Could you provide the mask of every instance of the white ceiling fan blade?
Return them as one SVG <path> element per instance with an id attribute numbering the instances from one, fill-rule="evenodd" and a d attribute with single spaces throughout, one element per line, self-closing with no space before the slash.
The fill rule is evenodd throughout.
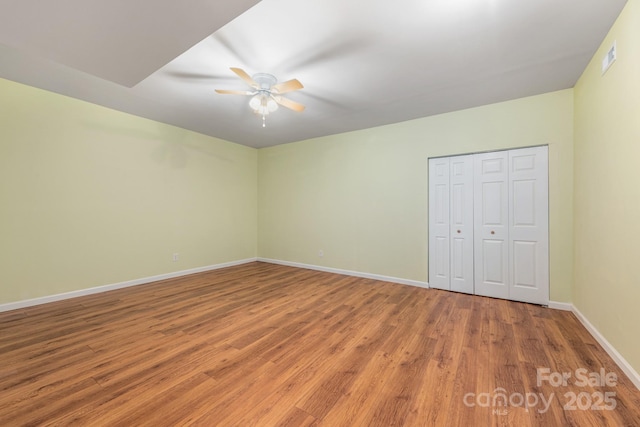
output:
<path id="1" fill-rule="evenodd" d="M 237 68 L 231 67 L 230 69 L 237 75 L 246 82 L 249 86 L 253 88 L 258 89 L 259 87 L 258 83 L 255 82 L 252 77 L 243 70 L 239 68 Z"/>
<path id="2" fill-rule="evenodd" d="M 250 91 L 230 90 L 215 89 L 216 92 L 220 94 L 226 94 L 245 95 L 253 95 L 257 92 Z"/>
<path id="3" fill-rule="evenodd" d="M 298 90 L 302 89 L 304 87 L 297 79 L 294 79 L 281 83 L 272 86 L 271 90 L 276 93 L 281 94 Z"/>
<path id="4" fill-rule="evenodd" d="M 287 108 L 297 112 L 302 112 L 305 108 L 305 106 L 301 104 L 283 97 L 279 96 L 273 96 L 273 99 L 280 105 Z"/>

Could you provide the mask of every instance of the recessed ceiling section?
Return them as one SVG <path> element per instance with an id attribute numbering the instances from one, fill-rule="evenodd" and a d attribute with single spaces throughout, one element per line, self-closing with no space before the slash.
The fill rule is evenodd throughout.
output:
<path id="1" fill-rule="evenodd" d="M 1 1 L 0 26 L 0 41 L 6 45 L 128 87 L 132 87 L 164 65 L 256 4 L 260 0 L 239 0 L 220 2 L 205 0 L 190 0 L 186 2 L 171 0 L 60 0 L 52 1 L 30 0 Z"/>

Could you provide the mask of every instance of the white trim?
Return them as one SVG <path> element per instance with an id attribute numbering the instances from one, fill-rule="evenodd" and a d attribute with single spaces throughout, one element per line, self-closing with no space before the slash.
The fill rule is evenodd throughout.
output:
<path id="1" fill-rule="evenodd" d="M 262 262 L 287 266 L 308 269 L 351 276 L 371 279 L 407 285 L 424 288 L 429 288 L 428 282 L 424 282 L 387 276 L 355 271 L 339 269 L 301 263 L 264 258 L 259 257 L 257 261 Z"/>
<path id="2" fill-rule="evenodd" d="M 548 306 L 549 308 L 558 310 L 567 311 L 573 311 L 574 306 L 570 303 L 559 302 L 553 301 L 549 301 Z"/>
<path id="3" fill-rule="evenodd" d="M 598 342 L 620 368 L 634 384 L 640 390 L 640 375 L 627 361 L 589 321 L 574 305 L 573 307 L 573 312 L 582 324 Z"/>
<path id="4" fill-rule="evenodd" d="M 247 259 L 212 265 L 147 277 L 111 284 L 63 293 L 3 304 L 0 304 L 0 312 L 8 311 L 72 298 L 99 293 L 122 288 L 134 286 L 177 277 L 239 265 L 257 261 L 256 257 Z"/>

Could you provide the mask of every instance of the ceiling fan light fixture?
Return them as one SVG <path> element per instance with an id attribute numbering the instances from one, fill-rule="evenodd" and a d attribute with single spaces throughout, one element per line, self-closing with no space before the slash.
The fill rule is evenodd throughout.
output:
<path id="1" fill-rule="evenodd" d="M 257 94 L 250 99 L 249 104 L 250 108 L 256 112 L 258 112 L 262 103 L 261 98 L 261 94 Z"/>
<path id="2" fill-rule="evenodd" d="M 276 101 L 271 97 L 269 97 L 267 101 L 267 109 L 269 112 L 273 112 L 277 110 L 278 109 L 278 105 Z"/>
<path id="3" fill-rule="evenodd" d="M 266 115 L 277 110 L 278 106 L 277 102 L 267 93 L 263 92 L 253 96 L 249 102 L 250 107 L 257 113 L 261 115 Z"/>
<path id="4" fill-rule="evenodd" d="M 294 111 L 300 112 L 304 110 L 304 105 L 298 103 L 282 97 L 281 94 L 296 91 L 302 89 L 303 85 L 296 79 L 292 79 L 277 85 L 277 80 L 273 75 L 265 73 L 257 73 L 250 77 L 244 70 L 237 68 L 231 68 L 231 70 L 249 85 L 254 91 L 221 90 L 216 88 L 216 93 L 227 94 L 250 95 L 249 106 L 255 113 L 262 116 L 263 127 L 266 127 L 266 116 L 278 110 L 279 104 Z"/>
<path id="5" fill-rule="evenodd" d="M 266 116 L 270 113 L 275 111 L 278 109 L 278 105 L 269 92 L 265 91 L 261 91 L 250 99 L 249 104 L 250 108 L 257 114 L 262 116 L 262 126 L 266 128 Z"/>

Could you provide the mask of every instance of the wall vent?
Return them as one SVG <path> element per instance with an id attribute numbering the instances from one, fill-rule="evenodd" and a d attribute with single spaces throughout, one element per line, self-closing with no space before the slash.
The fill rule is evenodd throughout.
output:
<path id="1" fill-rule="evenodd" d="M 605 56 L 602 61 L 602 74 L 604 74 L 610 67 L 616 59 L 617 53 L 616 42 L 615 40 L 613 44 Z"/>

